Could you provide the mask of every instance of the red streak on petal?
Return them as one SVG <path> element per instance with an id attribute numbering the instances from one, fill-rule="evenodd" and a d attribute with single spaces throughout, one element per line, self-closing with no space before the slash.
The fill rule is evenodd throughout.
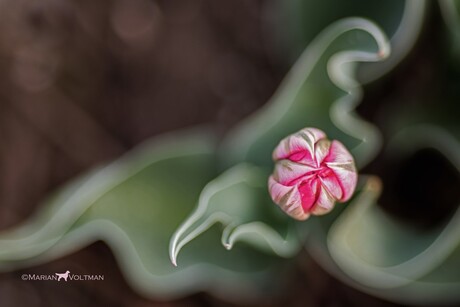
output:
<path id="1" fill-rule="evenodd" d="M 307 153 L 305 150 L 301 150 L 303 151 L 298 151 L 293 153 L 289 155 L 287 159 L 288 159 L 294 162 L 297 162 L 303 159 Z"/>
<path id="2" fill-rule="evenodd" d="M 301 175 L 293 179 L 286 183 L 287 186 L 293 186 L 297 184 L 302 181 L 304 182 L 309 180 L 311 177 L 316 175 L 317 171 L 311 171 L 313 172 L 308 172 Z M 301 184 L 303 184 L 302 182 Z"/>
<path id="3" fill-rule="evenodd" d="M 337 200 L 341 199 L 343 194 L 344 194 L 344 190 L 340 180 L 339 179 L 336 175 L 334 171 L 326 167 L 324 168 L 323 168 L 319 175 L 323 186 L 329 193 L 331 195 Z"/>
<path id="4" fill-rule="evenodd" d="M 307 212 L 311 211 L 311 210 L 315 204 L 319 196 L 320 188 L 320 183 L 319 183 L 317 178 L 313 178 L 312 180 L 307 180 L 301 183 L 298 188 L 301 197 L 302 207 L 303 208 L 305 212 Z"/>

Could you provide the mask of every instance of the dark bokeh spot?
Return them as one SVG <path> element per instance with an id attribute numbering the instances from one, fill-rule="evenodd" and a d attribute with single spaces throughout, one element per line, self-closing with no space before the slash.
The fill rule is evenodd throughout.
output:
<path id="1" fill-rule="evenodd" d="M 392 214 L 409 222 L 425 228 L 429 228 L 438 225 L 450 217 L 457 208 L 460 201 L 460 174 L 452 164 L 438 151 L 430 148 L 426 148 L 418 151 L 411 155 L 398 161 L 393 160 L 388 162 L 383 171 L 384 191 L 380 202 L 382 206 Z"/>
<path id="2" fill-rule="evenodd" d="M 29 11 L 28 20 L 32 28 L 39 30 L 43 28 L 45 25 L 46 21 L 42 10 L 38 9 L 37 9 Z"/>

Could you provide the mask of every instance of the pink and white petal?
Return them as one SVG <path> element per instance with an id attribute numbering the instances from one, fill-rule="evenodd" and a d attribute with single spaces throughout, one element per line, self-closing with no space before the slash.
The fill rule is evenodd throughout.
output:
<path id="1" fill-rule="evenodd" d="M 301 202 L 300 195 L 297 186 L 285 186 L 279 183 L 271 175 L 269 178 L 269 192 L 273 201 L 286 213 L 292 217 L 298 220 L 304 220 L 308 218 L 310 214 L 304 211 L 302 207 Z"/>
<path id="2" fill-rule="evenodd" d="M 308 212 L 311 211 L 317 200 L 319 195 L 319 189 L 321 184 L 317 178 L 311 178 L 313 179 L 303 181 L 298 187 L 299 192 L 302 205 L 304 211 Z"/>
<path id="3" fill-rule="evenodd" d="M 326 208 L 319 206 L 315 206 L 315 207 L 311 212 L 311 214 L 318 216 L 327 214 L 332 211 L 335 205 L 334 203 L 331 208 Z"/>
<path id="4" fill-rule="evenodd" d="M 331 141 L 328 141 L 330 140 L 324 138 L 319 140 L 315 143 L 315 147 L 314 151 L 315 159 L 316 162 L 318 167 L 329 154 L 331 145 Z"/>
<path id="5" fill-rule="evenodd" d="M 298 161 L 302 163 L 313 165 L 318 167 L 323 158 L 327 155 L 329 143 L 324 132 L 318 129 L 314 128 L 305 128 L 297 133 L 308 145 L 310 155 L 308 157 L 307 155 L 301 160 Z M 320 148 L 320 152 L 318 154 L 321 160 L 319 162 L 318 157 L 316 151 L 319 144 Z"/>
<path id="6" fill-rule="evenodd" d="M 333 208 L 335 204 L 335 199 L 321 184 L 320 189 L 319 196 L 316 203 L 311 211 L 312 214 L 317 215 L 322 215 L 327 213 L 331 211 Z"/>
<path id="7" fill-rule="evenodd" d="M 295 153 L 304 151 L 306 148 L 306 146 L 300 142 L 303 140 L 299 140 L 297 146 L 292 146 L 291 143 L 292 143 L 291 139 L 294 138 L 294 134 L 289 136 L 281 140 L 273 152 L 272 157 L 274 161 L 277 161 L 282 159 L 286 159 L 291 155 Z"/>
<path id="8" fill-rule="evenodd" d="M 281 160 L 276 163 L 275 168 L 273 175 L 274 179 L 278 182 L 284 185 L 289 186 L 295 185 L 298 182 L 309 175 L 317 169 L 310 166 L 290 161 L 291 160 Z"/>
<path id="9" fill-rule="evenodd" d="M 334 171 L 330 170 L 324 175 L 319 177 L 320 180 L 325 189 L 329 192 L 329 194 L 337 200 L 339 200 L 342 198 L 343 194 L 342 188 L 340 183 Z"/>
<path id="10" fill-rule="evenodd" d="M 281 159 L 289 159 L 296 162 L 300 162 L 314 166 L 318 164 L 314 160 L 314 148 L 317 141 L 326 137 L 325 133 L 318 129 L 314 128 L 305 128 L 294 134 L 283 139 L 278 145 L 275 149 L 273 153 L 273 160 L 277 161 Z"/>
<path id="11" fill-rule="evenodd" d="M 309 127 L 303 129 L 298 132 L 300 134 L 307 134 L 311 140 L 311 141 L 313 144 L 317 142 L 317 141 L 321 139 L 326 138 L 326 134 L 321 130 L 316 128 Z"/>
<path id="12" fill-rule="evenodd" d="M 309 212 L 305 212 L 301 206 L 296 206 L 298 207 L 291 207 L 293 208 L 289 211 L 285 211 L 288 215 L 297 220 L 303 221 L 309 218 L 310 217 L 310 213 Z"/>
<path id="13" fill-rule="evenodd" d="M 311 151 L 310 144 L 303 138 L 296 134 L 289 139 L 289 146 L 291 150 L 291 154 L 285 158 L 295 162 L 301 162 L 308 165 L 316 166 L 316 162 L 314 160 L 313 152 Z"/>
<path id="14" fill-rule="evenodd" d="M 314 128 L 304 128 L 295 134 L 295 135 L 299 140 L 303 140 L 307 147 L 306 147 L 313 159 L 315 159 L 314 154 L 315 148 L 315 144 L 320 140 L 326 138 L 326 136 L 324 132 L 318 129 Z"/>
<path id="15" fill-rule="evenodd" d="M 353 162 L 354 164 L 354 160 L 351 154 L 341 142 L 334 139 L 331 143 L 329 153 L 324 159 L 323 162 L 330 163 L 344 163 Z"/>
<path id="16" fill-rule="evenodd" d="M 355 190 L 358 176 L 356 170 L 355 166 L 353 162 L 346 163 L 339 164 L 335 163 L 327 163 L 327 165 L 334 173 L 342 189 L 342 197 L 337 199 L 342 202 L 349 200 L 353 194 Z"/>
<path id="17" fill-rule="evenodd" d="M 306 140 L 302 138 L 296 134 L 294 134 L 282 140 L 275 149 L 273 153 L 273 160 L 276 161 L 284 159 L 289 159 L 296 162 L 303 160 L 310 161 L 310 165 L 316 165 L 316 163 L 313 163 L 312 155 L 308 144 L 307 144 Z"/>

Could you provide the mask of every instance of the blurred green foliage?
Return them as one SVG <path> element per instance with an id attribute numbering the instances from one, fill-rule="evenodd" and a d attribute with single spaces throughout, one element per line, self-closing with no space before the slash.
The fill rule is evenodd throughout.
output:
<path id="1" fill-rule="evenodd" d="M 169 299 L 200 291 L 206 291 L 233 300 L 255 300 L 281 290 L 279 283 L 284 271 L 303 243 L 317 261 L 342 281 L 370 294 L 401 302 L 416 304 L 459 301 L 460 283 L 458 212 L 437 227 L 423 231 L 393 217 L 376 205 L 383 188 L 376 176 L 362 176 L 356 195 L 347 205 L 341 206 L 328 216 L 313 218 L 302 224 L 291 221 L 270 201 L 266 192 L 266 181 L 272 167 L 271 152 L 280 139 L 304 127 L 313 126 L 324 130 L 331 139 L 339 139 L 351 150 L 360 169 L 374 161 L 382 148 L 399 159 L 424 148 L 434 148 L 450 162 L 457 172 L 460 168 L 457 113 L 452 105 L 458 98 L 458 70 L 451 68 L 452 58 L 442 61 L 444 70 L 436 70 L 433 83 L 441 90 L 421 89 L 419 92 L 434 91 L 437 101 L 420 108 L 403 107 L 403 103 L 395 103 L 384 109 L 392 118 L 379 129 L 354 111 L 364 98 L 362 83 L 375 79 L 397 66 L 413 47 L 425 17 L 426 2 L 399 1 L 371 2 L 354 1 L 346 2 L 330 0 L 320 2 L 290 0 L 280 3 L 287 17 L 285 26 L 290 35 L 288 44 L 296 55 L 309 44 L 268 104 L 237 126 L 224 140 L 217 142 L 208 131 L 175 133 L 139 147 L 121 159 L 77 179 L 48 200 L 36 217 L 21 227 L 2 233 L 0 240 L 0 269 L 6 271 L 26 267 L 60 257 L 97 240 L 103 240 L 111 247 L 124 274 L 132 287 L 146 296 Z M 458 31 L 458 1 L 439 1 L 449 30 L 448 40 L 433 46 L 454 54 Z M 391 56 L 389 36 L 397 51 Z M 370 62 L 363 71 L 360 62 Z M 427 101 L 434 96 L 424 95 Z M 387 139 L 383 143 L 381 131 Z M 177 268 L 170 261 L 178 262 Z"/>

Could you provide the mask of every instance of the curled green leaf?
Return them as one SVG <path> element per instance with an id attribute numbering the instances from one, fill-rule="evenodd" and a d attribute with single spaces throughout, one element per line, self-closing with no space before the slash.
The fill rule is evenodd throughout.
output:
<path id="1" fill-rule="evenodd" d="M 366 188 L 348 207 L 329 229 L 327 245 L 331 257 L 340 270 L 333 270 L 335 275 L 340 275 L 343 280 L 371 294 L 406 303 L 426 303 L 453 302 L 459 300 L 460 279 L 458 274 L 460 247 L 460 209 L 445 224 L 429 231 L 421 232 L 405 224 L 394 220 L 375 205 L 381 189 L 374 179 L 368 179 Z M 434 148 L 445 156 L 460 173 L 460 160 L 458 154 L 460 147 L 458 140 L 445 130 L 432 125 L 419 125 L 401 131 L 390 143 L 390 151 L 399 154 L 424 148 Z"/>
<path id="2" fill-rule="evenodd" d="M 279 31 L 279 40 L 284 43 L 281 48 L 289 54 L 293 53 L 295 57 L 327 26 L 337 20 L 354 16 L 360 16 L 373 21 L 380 25 L 385 33 L 389 36 L 392 47 L 392 53 L 386 61 L 375 63 L 365 63 L 359 67 L 358 77 L 361 82 L 367 83 L 377 79 L 387 73 L 399 64 L 412 49 L 420 34 L 428 7 L 428 0 L 392 0 L 382 3 L 377 0 L 362 1 L 358 0 L 341 1 L 337 0 L 329 0 L 318 2 L 314 0 L 286 0 L 275 4 L 273 9 L 277 11 L 279 21 L 276 26 L 282 25 L 282 29 L 287 27 L 288 31 Z"/>
<path id="3" fill-rule="evenodd" d="M 245 164 L 240 164 L 228 170 L 206 185 L 200 196 L 196 210 L 181 224 L 171 238 L 169 251 L 172 263 L 177 266 L 177 257 L 182 248 L 188 243 L 217 223 L 221 223 L 224 227 L 221 242 L 225 248 L 231 249 L 236 241 L 244 241 L 263 250 L 272 252 L 279 256 L 290 257 L 298 251 L 300 245 L 296 236 L 292 222 L 286 221 L 283 216 L 277 216 L 275 209 L 267 197 L 266 184 L 266 174 L 257 167 Z M 278 223 L 283 229 L 281 233 L 262 221 L 269 218 L 271 225 Z"/>
<path id="4" fill-rule="evenodd" d="M 358 62 L 378 62 L 388 57 L 390 53 L 390 43 L 380 28 L 370 21 L 362 18 L 348 18 L 336 22 L 323 31 L 304 52 L 267 105 L 235 129 L 224 142 L 222 149 L 225 165 L 232 165 L 244 161 L 259 165 L 271 165 L 271 151 L 282 138 L 307 126 L 320 127 L 330 138 L 340 140 L 349 148 L 356 159 L 358 167 L 364 166 L 375 156 L 381 145 L 381 137 L 377 127 L 359 117 L 354 110 L 361 100 L 363 94 L 361 86 L 355 77 Z"/>

